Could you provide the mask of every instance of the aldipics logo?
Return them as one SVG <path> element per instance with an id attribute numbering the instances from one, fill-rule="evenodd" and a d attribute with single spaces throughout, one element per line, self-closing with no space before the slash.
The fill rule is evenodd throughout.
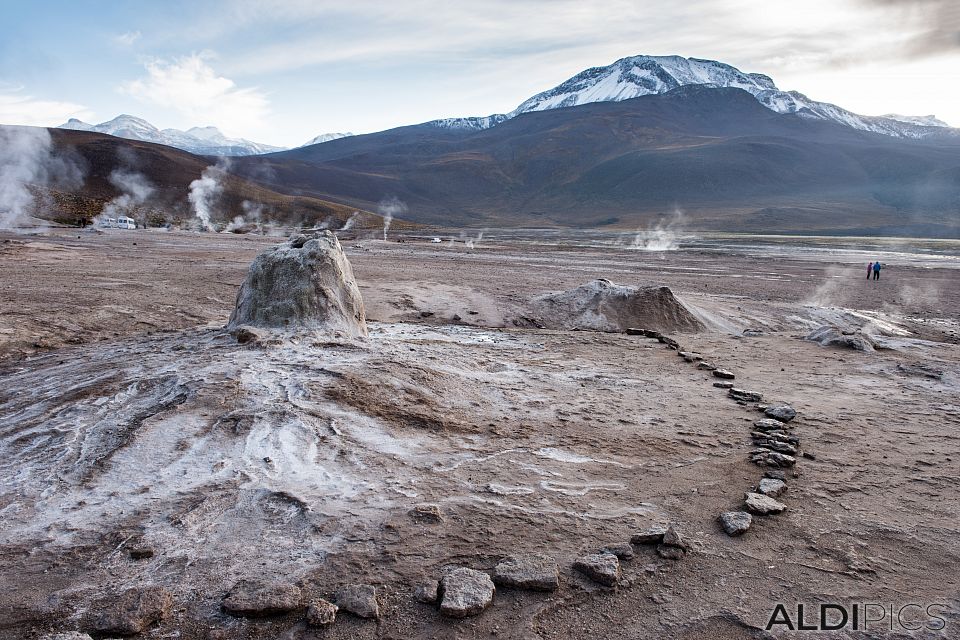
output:
<path id="1" fill-rule="evenodd" d="M 816 631 L 831 631 L 846 630 L 867 631 L 894 630 L 915 631 L 923 629 L 934 631 L 943 630 L 946 626 L 946 620 L 942 615 L 951 613 L 948 605 L 938 603 L 928 604 L 909 603 L 905 604 L 857 603 L 848 604 L 822 603 L 813 607 L 797 604 L 794 613 L 786 605 L 777 603 L 766 626 L 765 630 Z"/>

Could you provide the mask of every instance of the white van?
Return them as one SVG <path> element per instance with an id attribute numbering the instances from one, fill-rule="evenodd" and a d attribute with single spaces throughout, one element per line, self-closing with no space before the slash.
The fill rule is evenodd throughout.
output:
<path id="1" fill-rule="evenodd" d="M 135 220 L 129 217 L 123 216 L 119 216 L 117 219 L 116 227 L 120 229 L 136 229 L 136 224 Z"/>

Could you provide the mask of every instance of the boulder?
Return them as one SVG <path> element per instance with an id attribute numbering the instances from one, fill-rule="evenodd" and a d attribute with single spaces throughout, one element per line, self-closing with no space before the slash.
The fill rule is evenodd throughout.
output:
<path id="1" fill-rule="evenodd" d="M 745 494 L 745 504 L 748 511 L 753 514 L 760 515 L 766 515 L 780 513 L 786 509 L 787 506 L 768 496 L 759 493 L 749 492 Z"/>
<path id="2" fill-rule="evenodd" d="M 559 587 L 559 572 L 557 564 L 553 559 L 547 556 L 538 554 L 526 554 L 507 557 L 501 560 L 494 569 L 493 582 L 502 586 L 541 591 L 553 591 Z"/>
<path id="3" fill-rule="evenodd" d="M 735 374 L 727 370 L 718 368 L 712 371 L 713 376 L 721 379 L 725 379 L 730 380 L 735 379 Z"/>
<path id="4" fill-rule="evenodd" d="M 647 544 L 657 544 L 661 542 L 664 536 L 667 531 L 667 527 L 662 525 L 655 525 L 650 527 L 646 530 L 632 535 L 631 539 L 631 543 L 636 545 Z"/>
<path id="5" fill-rule="evenodd" d="M 754 422 L 754 427 L 759 430 L 764 431 L 779 430 L 793 428 L 778 420 L 770 418 L 764 418 Z"/>
<path id="6" fill-rule="evenodd" d="M 419 602 L 427 604 L 435 604 L 439 599 L 439 581 L 435 580 L 429 580 L 420 584 L 415 588 L 414 595 L 414 599 Z"/>
<path id="7" fill-rule="evenodd" d="M 603 553 L 601 554 L 591 554 L 577 559 L 573 564 L 573 568 L 582 573 L 592 580 L 600 584 L 607 586 L 615 586 L 619 580 L 620 576 L 620 564 L 617 556 L 609 553 Z"/>
<path id="8" fill-rule="evenodd" d="M 444 518 L 438 505 L 417 505 L 407 513 L 410 517 L 419 522 L 433 524 L 443 523 Z"/>
<path id="9" fill-rule="evenodd" d="M 242 617 L 260 617 L 281 614 L 297 609 L 300 605 L 301 595 L 300 588 L 293 584 L 263 582 L 255 580 L 241 580 L 233 586 L 229 593 L 222 603 L 223 610 L 230 615 Z"/>
<path id="10" fill-rule="evenodd" d="M 795 465 L 797 459 L 793 456 L 788 454 L 772 451 L 768 449 L 758 449 L 751 453 L 751 461 L 758 465 L 778 468 L 791 467 Z"/>
<path id="11" fill-rule="evenodd" d="M 782 479 L 762 478 L 759 484 L 758 492 L 764 495 L 775 498 L 783 494 L 787 489 L 787 485 Z"/>
<path id="12" fill-rule="evenodd" d="M 664 331 L 697 332 L 705 327 L 673 294 L 669 288 L 664 286 L 638 287 L 617 284 L 605 279 L 597 279 L 567 291 L 547 294 L 534 298 L 530 303 L 533 311 L 540 319 L 545 328 L 566 330 L 577 329 L 600 331 L 637 333 L 657 339 L 673 347 L 679 346 L 675 341 L 662 335 Z M 637 330 L 637 326 L 650 328 Z"/>
<path id="13" fill-rule="evenodd" d="M 730 389 L 735 385 L 731 382 L 722 382 L 718 381 L 713 383 L 714 387 L 722 389 Z"/>
<path id="14" fill-rule="evenodd" d="M 683 558 L 685 554 L 685 550 L 683 548 L 664 544 L 657 545 L 657 552 L 661 557 L 672 560 L 679 560 Z"/>
<path id="15" fill-rule="evenodd" d="M 440 611 L 444 615 L 456 618 L 463 618 L 478 615 L 492 604 L 495 592 L 495 587 L 489 576 L 485 573 L 467 568 L 461 567 L 453 570 L 443 577 L 441 581 L 442 600 L 440 606 Z"/>
<path id="16" fill-rule="evenodd" d="M 687 548 L 687 544 L 676 530 L 673 525 L 670 525 L 664 534 L 662 541 L 662 545 L 677 547 L 686 550 Z"/>
<path id="17" fill-rule="evenodd" d="M 363 302 L 350 265 L 336 236 L 328 230 L 309 236 L 299 236 L 288 242 L 266 250 L 255 258 L 238 293 L 235 308 L 226 327 L 232 331 L 244 327 L 336 331 L 352 336 L 367 336 Z"/>
<path id="18" fill-rule="evenodd" d="M 91 636 L 85 633 L 82 633 L 78 631 L 72 631 L 68 632 L 62 632 L 44 635 L 40 637 L 40 640 L 92 640 Z"/>
<path id="19" fill-rule="evenodd" d="M 826 325 L 818 328 L 806 336 L 807 340 L 813 341 L 822 345 L 866 352 L 874 352 L 876 345 L 871 336 L 859 330 L 845 330 L 832 326 Z"/>
<path id="20" fill-rule="evenodd" d="M 166 617 L 172 605 L 172 596 L 166 589 L 156 586 L 141 588 L 130 588 L 99 607 L 100 613 L 95 617 L 90 629 L 98 635 L 134 635 L 142 632 L 150 626 Z"/>
<path id="21" fill-rule="evenodd" d="M 601 553 L 609 553 L 617 556 L 621 561 L 634 559 L 635 553 L 631 545 L 626 543 L 620 543 L 618 544 L 614 544 L 608 545 L 601 549 Z"/>
<path id="22" fill-rule="evenodd" d="M 752 523 L 752 517 L 750 513 L 743 511 L 729 511 L 721 514 L 719 519 L 724 530 L 729 536 L 737 536 L 741 535 L 749 529 Z"/>
<path id="23" fill-rule="evenodd" d="M 332 603 L 322 599 L 318 599 L 310 604 L 307 609 L 306 618 L 308 624 L 312 626 L 326 626 L 332 624 L 335 620 L 338 611 L 338 607 Z"/>
<path id="24" fill-rule="evenodd" d="M 337 606 L 341 609 L 362 618 L 379 618 L 379 610 L 375 587 L 368 585 L 348 585 L 338 590 L 335 598 Z"/>
<path id="25" fill-rule="evenodd" d="M 733 387 L 728 390 L 729 396 L 735 400 L 746 402 L 759 402 L 762 398 L 761 394 Z"/>
<path id="26" fill-rule="evenodd" d="M 796 417 L 797 413 L 795 409 L 790 404 L 780 404 L 766 407 L 764 414 L 769 418 L 775 419 L 785 423 L 789 422 Z"/>

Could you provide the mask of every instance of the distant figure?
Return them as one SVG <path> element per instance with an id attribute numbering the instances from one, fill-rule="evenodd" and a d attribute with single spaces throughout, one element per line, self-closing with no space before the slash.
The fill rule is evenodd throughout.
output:
<path id="1" fill-rule="evenodd" d="M 881 263 L 878 261 L 873 263 L 873 279 L 878 280 L 880 276 L 881 267 Z"/>
<path id="2" fill-rule="evenodd" d="M 873 269 L 874 263 L 872 262 L 868 264 L 867 272 L 866 276 L 868 280 L 872 277 L 871 276 Z"/>

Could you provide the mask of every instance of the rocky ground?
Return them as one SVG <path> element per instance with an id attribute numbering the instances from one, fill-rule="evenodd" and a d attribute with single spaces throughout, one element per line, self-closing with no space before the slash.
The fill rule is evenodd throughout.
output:
<path id="1" fill-rule="evenodd" d="M 0 594 L 0 638 L 39 638 L 57 631 L 84 631 L 96 637 L 267 638 L 761 638 L 775 606 L 867 603 L 941 605 L 942 631 L 873 623 L 868 631 L 773 632 L 773 638 L 960 638 L 960 361 L 957 262 L 930 264 L 903 253 L 876 284 L 860 277 L 865 268 L 828 250 L 645 252 L 494 237 L 470 251 L 461 243 L 344 241 L 367 307 L 369 338 L 282 336 L 241 345 L 222 329 L 251 259 L 277 239 L 188 233 L 55 231 L 48 235 L 0 237 Z M 566 330 L 531 299 L 599 279 L 632 285 L 668 285 L 705 327 L 694 333 L 663 329 L 689 357 L 650 336 Z M 878 349 L 867 352 L 821 346 L 802 338 L 823 324 L 865 331 Z M 793 447 L 795 465 L 776 469 L 752 462 L 759 441 L 770 452 L 773 441 Z M 799 412 L 788 424 L 762 426 L 760 406 L 786 402 Z M 747 518 L 720 514 L 746 511 L 744 493 L 762 489 L 771 497 L 752 496 L 749 530 L 730 536 Z M 759 402 L 733 399 L 723 383 L 763 396 Z M 432 603 L 437 580 L 449 602 Z M 736 376 L 719 378 L 703 360 Z M 670 523 L 680 538 L 660 539 Z"/>

